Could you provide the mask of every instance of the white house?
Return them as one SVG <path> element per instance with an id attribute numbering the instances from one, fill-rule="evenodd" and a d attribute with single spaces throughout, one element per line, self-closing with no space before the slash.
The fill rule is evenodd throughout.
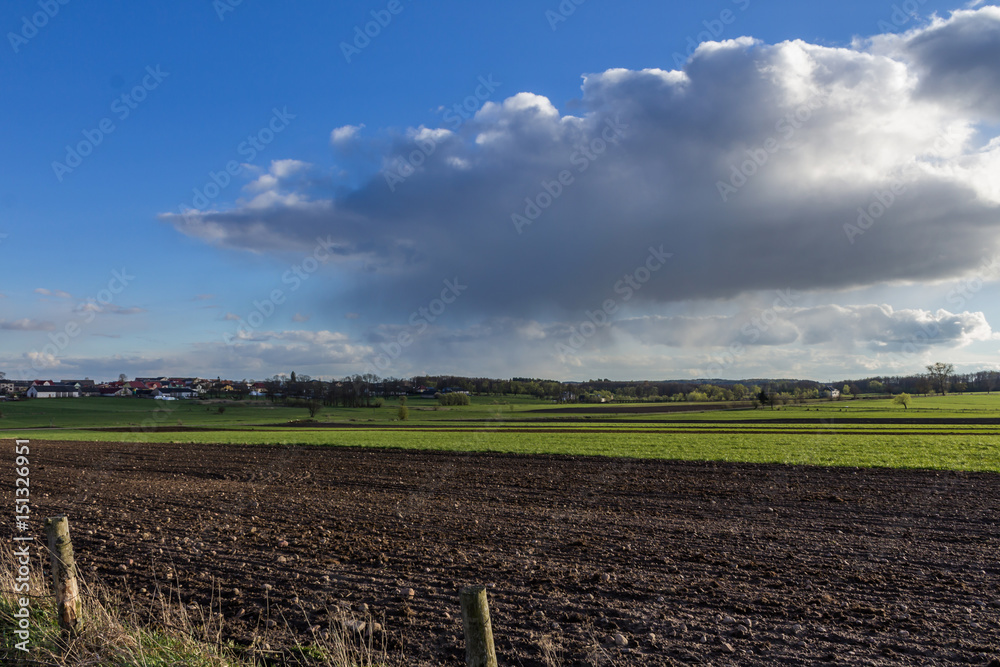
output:
<path id="1" fill-rule="evenodd" d="M 80 391 L 78 387 L 67 385 L 54 384 L 49 386 L 38 385 L 32 386 L 27 393 L 28 398 L 80 398 Z"/>
<path id="2" fill-rule="evenodd" d="M 153 392 L 153 398 L 166 397 L 170 397 L 178 399 L 190 399 L 197 398 L 199 394 L 196 389 L 189 387 L 162 387 Z"/>

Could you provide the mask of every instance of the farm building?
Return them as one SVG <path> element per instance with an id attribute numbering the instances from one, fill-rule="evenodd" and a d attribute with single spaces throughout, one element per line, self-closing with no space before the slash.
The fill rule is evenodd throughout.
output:
<path id="1" fill-rule="evenodd" d="M 52 384 L 50 385 L 36 385 L 31 387 L 27 393 L 27 398 L 80 398 L 80 389 L 72 385 Z"/>
<path id="2" fill-rule="evenodd" d="M 162 397 L 171 397 L 179 399 L 188 399 L 197 398 L 198 394 L 197 390 L 189 387 L 162 387 L 154 391 L 152 395 L 153 398 Z"/>

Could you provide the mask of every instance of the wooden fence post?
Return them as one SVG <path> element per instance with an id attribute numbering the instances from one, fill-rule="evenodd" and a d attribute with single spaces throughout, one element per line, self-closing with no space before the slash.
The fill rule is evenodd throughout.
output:
<path id="1" fill-rule="evenodd" d="M 77 636 L 82 624 L 81 609 L 82 605 L 77 578 L 77 572 L 71 539 L 70 540 L 68 518 L 63 515 L 46 518 L 45 525 L 51 558 L 53 585 L 55 593 L 59 623 L 65 635 L 72 637 Z"/>
<path id="2" fill-rule="evenodd" d="M 460 595 L 462 614 L 466 645 L 466 659 L 468 667 L 498 667 L 485 586 L 472 586 L 461 590 Z"/>

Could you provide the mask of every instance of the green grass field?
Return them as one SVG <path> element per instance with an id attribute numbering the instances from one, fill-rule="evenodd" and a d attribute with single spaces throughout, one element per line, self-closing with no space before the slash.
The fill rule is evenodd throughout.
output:
<path id="1" fill-rule="evenodd" d="M 908 410 L 885 399 L 829 401 L 771 409 L 645 414 L 625 414 L 619 406 L 592 406 L 593 414 L 553 413 L 554 404 L 525 398 L 475 398 L 469 407 L 435 409 L 433 401 L 410 399 L 408 421 L 397 420 L 397 402 L 388 402 L 383 408 L 325 408 L 316 415 L 316 422 L 339 425 L 332 428 L 310 424 L 290 427 L 285 424 L 309 418 L 305 408 L 282 407 L 263 402 L 229 403 L 96 398 L 23 401 L 0 404 L 0 439 L 154 442 L 235 443 L 258 445 L 320 445 L 630 457 L 640 458 L 876 467 L 900 467 L 1000 472 L 1000 425 L 962 424 L 961 420 L 1000 417 L 1000 394 L 915 398 Z M 766 423 L 782 419 L 807 420 L 811 423 Z M 889 423 L 863 423 L 866 419 L 893 420 Z M 959 420 L 945 425 L 933 420 Z"/>

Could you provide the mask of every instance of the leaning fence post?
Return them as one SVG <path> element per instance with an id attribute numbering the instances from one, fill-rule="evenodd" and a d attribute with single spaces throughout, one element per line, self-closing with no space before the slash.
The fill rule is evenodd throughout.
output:
<path id="1" fill-rule="evenodd" d="M 485 586 L 472 586 L 461 590 L 460 595 L 462 614 L 466 645 L 466 659 L 468 667 L 498 667 Z"/>
<path id="2" fill-rule="evenodd" d="M 68 518 L 64 515 L 46 518 L 45 525 L 51 558 L 53 586 L 55 593 L 59 623 L 64 633 L 72 637 L 78 633 L 82 624 L 81 605 L 75 560 L 70 536 Z"/>

